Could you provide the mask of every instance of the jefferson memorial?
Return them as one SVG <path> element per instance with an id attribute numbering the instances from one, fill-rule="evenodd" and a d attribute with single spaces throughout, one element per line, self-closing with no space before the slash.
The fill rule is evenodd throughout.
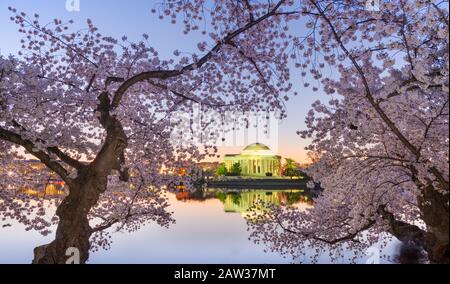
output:
<path id="1" fill-rule="evenodd" d="M 225 155 L 224 160 L 225 166 L 229 171 L 234 163 L 239 163 L 242 169 L 241 174 L 243 176 L 266 176 L 271 174 L 273 176 L 281 176 L 281 156 L 275 155 L 266 145 L 259 143 L 249 144 L 240 154 L 229 154 Z"/>

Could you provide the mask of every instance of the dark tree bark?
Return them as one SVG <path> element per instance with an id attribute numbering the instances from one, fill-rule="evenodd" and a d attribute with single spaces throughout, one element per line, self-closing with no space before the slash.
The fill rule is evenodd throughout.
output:
<path id="1" fill-rule="evenodd" d="M 67 249 L 73 247 L 79 250 L 80 256 L 80 263 L 85 263 L 89 257 L 90 244 L 89 239 L 93 231 L 89 224 L 88 217 L 89 210 L 96 204 L 99 198 L 100 194 L 106 190 L 107 177 L 99 174 L 88 168 L 75 179 L 73 184 L 70 188 L 70 192 L 57 209 L 56 213 L 59 218 L 59 222 L 56 232 L 55 240 L 48 244 L 35 248 L 33 263 L 36 264 L 54 264 L 52 263 L 64 264 L 70 256 L 66 255 Z"/>
<path id="2" fill-rule="evenodd" d="M 67 249 L 71 247 L 77 248 L 80 253 L 80 263 L 85 263 L 89 257 L 90 244 L 89 239 L 94 231 L 89 225 L 88 214 L 91 208 L 96 205 L 100 196 L 107 188 L 107 178 L 113 170 L 118 170 L 120 174 L 120 179 L 124 181 L 128 181 L 128 170 L 120 168 L 125 159 L 124 150 L 127 146 L 127 137 L 119 120 L 114 116 L 110 115 L 111 105 L 108 92 L 104 92 L 98 97 L 99 103 L 97 110 L 100 114 L 99 120 L 106 131 L 107 135 L 102 147 L 93 162 L 88 165 L 79 167 L 77 177 L 68 183 L 69 189 L 69 194 L 57 209 L 56 213 L 59 219 L 55 240 L 49 244 L 37 247 L 34 251 L 34 258 L 33 263 L 40 264 L 44 264 L 57 263 L 61 264 L 66 263 L 67 258 L 66 253 Z"/>
<path id="3" fill-rule="evenodd" d="M 426 226 L 426 231 L 422 230 L 418 227 L 395 219 L 394 215 L 387 211 L 382 205 L 378 210 L 379 214 L 387 221 L 390 226 L 389 232 L 401 241 L 406 245 L 414 245 L 426 251 L 428 259 L 431 263 L 445 264 L 449 264 L 449 221 L 448 194 L 442 194 L 430 186 L 422 188 L 422 196 L 418 198 L 418 204 L 424 221 Z"/>
<path id="4" fill-rule="evenodd" d="M 422 217 L 427 227 L 427 233 L 424 241 L 429 260 L 433 263 L 442 263 L 449 264 L 449 210 L 448 203 L 449 201 L 448 194 L 442 194 L 430 187 L 428 187 L 422 190 L 423 196 L 419 198 L 419 207 L 421 210 L 423 217 Z"/>

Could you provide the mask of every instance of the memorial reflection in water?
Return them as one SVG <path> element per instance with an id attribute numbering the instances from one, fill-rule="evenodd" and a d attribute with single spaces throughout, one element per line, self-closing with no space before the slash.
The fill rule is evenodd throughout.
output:
<path id="1" fill-rule="evenodd" d="M 241 189 L 237 190 L 229 189 L 206 189 L 195 191 L 196 192 L 181 191 L 176 194 L 177 199 L 181 201 L 190 201 L 195 200 L 200 201 L 208 199 L 219 199 L 223 204 L 225 212 L 233 212 L 245 215 L 253 205 L 260 201 L 264 204 L 283 205 L 291 205 L 302 204 L 308 206 L 306 207 L 312 206 L 313 202 L 314 194 L 308 191 L 301 189 L 273 190 L 245 190 Z"/>

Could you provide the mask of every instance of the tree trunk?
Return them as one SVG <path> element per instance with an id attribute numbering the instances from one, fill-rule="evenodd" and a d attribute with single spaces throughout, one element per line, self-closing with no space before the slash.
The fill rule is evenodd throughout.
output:
<path id="1" fill-rule="evenodd" d="M 425 250 L 427 251 L 430 262 L 435 263 L 449 263 L 449 210 L 448 203 L 449 201 L 448 194 L 443 195 L 433 188 L 432 187 L 428 187 L 421 191 L 423 195 L 418 199 L 419 207 L 422 213 L 422 217 L 427 227 L 427 232 L 425 238 Z"/>
<path id="2" fill-rule="evenodd" d="M 448 203 L 449 201 L 448 194 L 442 194 L 431 186 L 427 187 L 422 187 L 422 196 L 418 196 L 418 206 L 421 212 L 421 216 L 426 226 L 426 230 L 423 230 L 416 226 L 396 219 L 393 214 L 385 210 L 385 206 L 380 206 L 378 210 L 383 219 L 387 221 L 390 227 L 389 232 L 401 241 L 407 246 L 415 246 L 427 252 L 428 260 L 432 263 L 449 264 L 449 211 Z"/>
<path id="3" fill-rule="evenodd" d="M 89 239 L 92 233 L 92 228 L 90 227 L 87 215 L 89 211 L 97 202 L 101 193 L 106 190 L 107 176 L 100 175 L 89 167 L 77 177 L 69 188 L 69 193 L 57 209 L 56 213 L 59 218 L 59 222 L 56 232 L 55 240 L 48 244 L 34 248 L 34 255 L 33 264 L 65 264 L 72 256 L 68 248 L 74 248 L 79 251 L 80 263 L 85 263 L 89 257 L 90 244 Z"/>
<path id="4" fill-rule="evenodd" d="M 89 257 L 90 244 L 89 239 L 93 232 L 92 228 L 90 227 L 87 215 L 92 207 L 95 206 L 101 193 L 105 192 L 107 185 L 107 178 L 113 169 L 117 170 L 120 174 L 119 178 L 123 181 L 128 181 L 129 176 L 127 168 L 122 168 L 125 158 L 124 150 L 127 146 L 127 137 L 119 120 L 114 116 L 110 114 L 111 106 L 108 92 L 104 92 L 98 97 L 99 103 L 97 110 L 100 114 L 99 121 L 106 131 L 107 135 L 102 147 L 94 160 L 87 166 L 78 168 L 78 177 L 70 181 L 69 190 L 69 194 L 57 209 L 56 213 L 59 218 L 59 222 L 54 242 L 35 248 L 33 263 L 37 264 L 52 263 L 64 264 L 71 257 L 69 248 L 74 248 L 78 250 L 80 258 L 80 263 L 85 263 Z"/>

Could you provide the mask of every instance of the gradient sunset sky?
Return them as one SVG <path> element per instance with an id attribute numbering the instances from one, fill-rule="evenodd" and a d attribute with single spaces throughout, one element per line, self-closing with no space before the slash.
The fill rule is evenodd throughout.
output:
<path id="1" fill-rule="evenodd" d="M 11 54 L 16 54 L 20 47 L 20 36 L 17 30 L 17 25 L 10 21 L 11 14 L 8 10 L 8 5 L 31 15 L 35 13 L 39 14 L 42 22 L 49 22 L 56 18 L 64 20 L 74 19 L 76 28 L 85 28 L 86 19 L 90 18 L 104 36 L 111 36 L 119 38 L 125 34 L 131 42 L 141 39 L 143 32 L 150 36 L 150 42 L 163 58 L 171 58 L 175 49 L 188 52 L 197 50 L 197 42 L 203 38 L 200 33 L 184 35 L 180 24 L 173 25 L 167 20 L 160 21 L 151 11 L 160 0 L 135 0 L 131 1 L 117 0 L 80 0 L 80 12 L 69 12 L 66 8 L 66 0 L 0 0 L 0 54 L 4 56 Z M 310 88 L 304 89 L 299 71 L 293 69 L 292 77 L 294 88 L 299 94 L 297 97 L 291 96 L 290 100 L 286 102 L 288 118 L 280 122 L 278 136 L 278 154 L 284 157 L 289 157 L 304 163 L 307 159 L 304 148 L 308 141 L 300 138 L 295 131 L 305 129 L 304 119 L 312 103 L 318 99 L 324 101 L 328 99 L 323 92 L 313 92 Z M 240 147 L 220 147 L 220 154 L 233 153 L 239 152 Z M 299 25 L 298 30 L 303 27 Z"/>

